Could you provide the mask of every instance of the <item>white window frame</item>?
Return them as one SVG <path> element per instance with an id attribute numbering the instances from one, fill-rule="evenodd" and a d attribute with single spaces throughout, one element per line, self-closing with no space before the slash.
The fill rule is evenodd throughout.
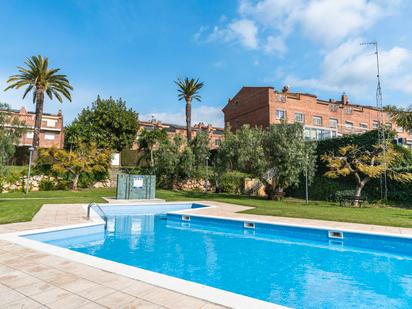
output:
<path id="1" fill-rule="evenodd" d="M 305 114 L 300 112 L 296 112 L 295 115 L 295 122 L 302 123 L 306 122 L 305 121 Z M 301 116 L 302 119 L 300 120 L 297 119 L 297 116 Z"/>
<path id="2" fill-rule="evenodd" d="M 350 121 L 345 121 L 345 128 L 349 129 L 353 129 L 354 127 L 354 123 Z"/>
<path id="3" fill-rule="evenodd" d="M 47 140 L 55 140 L 55 136 L 57 136 L 53 133 L 45 133 L 44 135 L 44 139 Z"/>
<path id="4" fill-rule="evenodd" d="M 56 127 L 57 120 L 51 119 L 45 119 L 46 123 L 46 126 L 49 127 L 54 127 L 52 128 Z"/>
<path id="5" fill-rule="evenodd" d="M 359 125 L 361 129 L 368 130 L 368 126 L 367 123 L 360 123 Z"/>
<path id="6" fill-rule="evenodd" d="M 374 120 L 372 125 L 373 129 L 379 129 L 380 125 L 380 122 L 375 120 Z"/>
<path id="7" fill-rule="evenodd" d="M 26 133 L 26 138 L 31 139 L 33 139 L 34 135 L 34 132 L 32 131 L 30 131 Z"/>
<path id="8" fill-rule="evenodd" d="M 332 128 L 337 129 L 338 127 L 338 119 L 334 118 L 329 118 L 329 127 Z M 336 125 L 332 125 L 331 122 L 332 121 L 333 121 L 337 124 Z"/>
<path id="9" fill-rule="evenodd" d="M 286 110 L 280 109 L 276 109 L 276 119 L 279 120 L 286 120 L 287 114 L 286 115 Z M 282 112 L 283 114 L 283 118 L 281 117 L 279 117 L 278 112 Z"/>
<path id="10" fill-rule="evenodd" d="M 322 126 L 323 122 L 323 120 L 322 116 L 312 116 L 312 119 L 313 125 L 320 126 Z M 315 119 L 320 120 L 320 123 L 317 123 L 315 120 Z"/>

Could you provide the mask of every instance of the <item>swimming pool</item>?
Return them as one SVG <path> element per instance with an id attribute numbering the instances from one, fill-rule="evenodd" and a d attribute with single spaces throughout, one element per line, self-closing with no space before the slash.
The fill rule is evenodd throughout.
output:
<path id="1" fill-rule="evenodd" d="M 67 249 L 213 287 L 273 303 L 296 308 L 412 308 L 412 239 L 406 238 L 277 225 L 255 222 L 247 222 L 203 217 L 192 214 L 173 213 L 177 211 L 203 207 L 199 204 L 166 204 L 162 205 L 133 207 L 127 206 L 103 206 L 94 210 L 107 220 L 105 224 L 27 235 L 23 237 Z"/>

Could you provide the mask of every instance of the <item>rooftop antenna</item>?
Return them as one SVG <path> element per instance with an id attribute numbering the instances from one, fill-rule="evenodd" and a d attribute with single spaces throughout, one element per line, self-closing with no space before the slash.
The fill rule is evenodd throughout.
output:
<path id="1" fill-rule="evenodd" d="M 387 200 L 387 177 L 386 154 L 386 144 L 385 127 L 383 124 L 383 112 L 382 93 L 380 75 L 379 54 L 378 45 L 377 41 L 362 43 L 359 45 L 372 45 L 375 49 L 376 60 L 377 76 L 376 101 L 376 106 L 378 110 L 379 129 L 378 134 L 379 144 L 383 147 L 384 163 L 384 172 L 380 179 L 380 183 L 381 199 Z"/>

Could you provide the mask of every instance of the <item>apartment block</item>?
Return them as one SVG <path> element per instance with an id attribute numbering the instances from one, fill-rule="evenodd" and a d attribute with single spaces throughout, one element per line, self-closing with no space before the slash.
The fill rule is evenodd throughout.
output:
<path id="1" fill-rule="evenodd" d="M 49 147 L 63 148 L 64 144 L 63 120 L 63 116 L 60 110 L 57 114 L 43 113 L 41 128 L 39 140 L 39 147 L 42 148 L 51 148 Z M 34 128 L 35 120 L 35 113 L 27 111 L 25 107 L 23 107 L 19 110 L 11 110 L 11 114 L 17 117 L 24 122 L 28 132 L 24 133 L 20 140 L 19 146 L 31 146 L 33 141 Z"/>
<path id="2" fill-rule="evenodd" d="M 381 124 L 396 131 L 399 138 L 402 138 L 402 142 L 412 148 L 412 135 L 391 123 L 389 115 L 382 113 L 375 107 L 352 103 L 347 95 L 343 93 L 339 100 L 330 99 L 326 100 L 319 99 L 316 95 L 305 93 L 292 93 L 286 85 L 281 91 L 277 91 L 272 87 L 243 87 L 233 98 L 229 99 L 227 105 L 223 108 L 225 123 L 235 130 L 246 124 L 253 126 L 265 127 L 285 121 L 289 123 L 300 122 L 304 127 L 305 138 L 316 140 L 349 134 L 360 133 L 379 128 Z"/>
<path id="3" fill-rule="evenodd" d="M 176 135 L 179 135 L 185 139 L 186 139 L 186 126 L 174 124 L 167 123 L 163 123 L 154 119 L 150 121 L 140 121 L 140 126 L 139 131 L 140 133 L 143 129 L 148 130 L 160 129 L 164 129 L 169 137 L 172 138 Z M 207 132 L 209 136 L 209 147 L 212 149 L 216 149 L 220 144 L 223 138 L 224 129 L 215 127 L 210 124 L 205 124 L 201 122 L 192 126 L 192 138 L 196 136 L 199 132 Z"/>

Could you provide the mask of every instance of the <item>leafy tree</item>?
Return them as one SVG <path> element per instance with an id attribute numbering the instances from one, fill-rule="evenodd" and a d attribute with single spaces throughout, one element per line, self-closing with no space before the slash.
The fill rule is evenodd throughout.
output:
<path id="1" fill-rule="evenodd" d="M 41 127 L 44 103 L 44 94 L 46 93 L 51 101 L 54 97 L 61 103 L 64 97 L 70 101 L 71 101 L 71 95 L 70 91 L 73 89 L 65 75 L 57 74 L 60 70 L 59 68 L 55 69 L 49 69 L 48 58 L 43 58 L 40 54 L 27 59 L 25 63 L 28 68 L 18 67 L 19 74 L 10 76 L 7 81 L 10 85 L 4 90 L 6 91 L 13 88 L 18 89 L 22 87 L 26 87 L 23 96 L 23 100 L 29 92 L 33 92 L 33 103 L 36 104 L 34 132 L 33 139 L 33 146 L 36 150 L 39 145 L 39 136 Z"/>
<path id="2" fill-rule="evenodd" d="M 190 79 L 186 77 L 187 78 L 183 79 L 178 78 L 175 82 L 178 87 L 178 96 L 179 100 L 185 99 L 186 103 L 186 123 L 187 137 L 187 141 L 190 142 L 192 138 L 191 133 L 191 104 L 193 99 L 201 102 L 201 96 L 198 94 L 200 89 L 204 86 L 204 83 L 199 81 L 199 79 L 193 79 L 195 78 Z"/>
<path id="3" fill-rule="evenodd" d="M 320 158 L 326 163 L 329 170 L 325 174 L 326 177 L 333 178 L 344 177 L 352 175 L 356 178 L 356 184 L 355 197 L 360 198 L 363 189 L 368 182 L 374 178 L 378 178 L 386 171 L 389 177 L 399 182 L 412 182 L 412 173 L 399 171 L 395 168 L 399 161 L 402 161 L 402 154 L 396 150 L 394 146 L 388 143 L 386 146 L 386 155 L 384 149 L 385 145 L 375 145 L 372 150 L 366 149 L 357 145 L 351 144 L 339 148 L 339 155 L 325 154 Z M 354 201 L 354 206 L 358 206 L 358 202 Z"/>
<path id="4" fill-rule="evenodd" d="M 2 183 L 9 173 L 7 166 L 7 162 L 13 155 L 15 151 L 17 145 L 22 135 L 26 130 L 24 127 L 26 123 L 20 121 L 18 117 L 14 117 L 10 112 L 10 107 L 6 104 L 0 102 L 0 184 Z"/>
<path id="5" fill-rule="evenodd" d="M 237 170 L 260 178 L 266 169 L 267 167 L 267 158 L 266 158 L 263 146 L 263 140 L 266 133 L 265 131 L 259 128 L 252 128 L 246 124 L 234 134 L 228 127 L 225 131 L 223 140 L 217 152 L 217 163 L 216 163 L 219 173 L 229 170 Z"/>
<path id="6" fill-rule="evenodd" d="M 282 123 L 278 125 L 272 125 L 265 136 L 264 143 L 264 149 L 267 159 L 267 169 L 262 178 L 266 182 L 268 198 L 278 198 L 283 196 L 284 190 L 291 186 L 298 185 L 301 176 L 307 168 L 310 176 L 314 174 L 314 164 L 315 160 L 313 144 L 308 145 L 304 138 L 302 125 L 298 124 L 291 125 L 286 123 Z"/>
<path id="7" fill-rule="evenodd" d="M 63 149 L 50 148 L 48 149 L 40 149 L 38 164 L 51 164 L 52 171 L 61 175 L 68 175 L 72 182 L 72 190 L 77 190 L 79 178 L 82 173 L 103 173 L 107 172 L 110 166 L 111 158 L 111 154 L 109 150 L 98 150 L 96 143 L 88 144 L 83 143 L 74 150 L 72 151 L 67 151 Z"/>
<path id="8" fill-rule="evenodd" d="M 410 131 L 412 130 L 412 106 L 407 108 L 401 108 L 394 106 L 386 106 L 385 110 L 390 116 L 393 121 L 397 123 L 397 125 L 401 127 L 405 130 Z"/>
<path id="9" fill-rule="evenodd" d="M 139 148 L 143 153 L 142 157 L 140 158 L 139 163 L 144 165 L 150 175 L 154 173 L 154 168 L 155 164 L 154 159 L 154 150 L 158 147 L 160 143 L 167 141 L 167 134 L 165 130 L 161 129 L 148 130 L 144 129 L 141 133 L 138 139 Z"/>
<path id="10" fill-rule="evenodd" d="M 266 130 L 244 126 L 234 134 L 230 129 L 225 131 L 224 139 L 218 151 L 217 158 L 217 164 L 219 172 L 230 170 L 240 171 L 258 178 L 265 184 L 268 198 L 273 198 L 282 197 L 285 189 L 298 184 L 301 176 L 307 168 L 309 178 L 313 178 L 316 158 L 314 149 L 315 145 L 306 143 L 303 136 L 303 128 L 300 124 L 291 125 L 284 123 L 275 125 Z"/>
<path id="11" fill-rule="evenodd" d="M 208 132 L 204 131 L 199 133 L 190 141 L 189 145 L 191 149 L 191 151 L 194 157 L 194 164 L 193 164 L 196 168 L 198 170 L 203 168 L 204 167 L 206 158 L 210 158 L 211 154 L 210 150 L 209 145 L 210 140 Z"/>
<path id="12" fill-rule="evenodd" d="M 65 145 L 70 149 L 71 143 L 76 140 L 91 142 L 96 143 L 98 148 L 120 151 L 126 148 L 130 148 L 135 141 L 138 127 L 138 114 L 132 109 L 126 108 L 126 102 L 121 99 L 115 100 L 112 98 L 106 99 L 102 99 L 98 96 L 96 101 L 92 103 L 92 107 L 83 109 L 75 120 L 66 129 L 66 138 L 70 141 Z"/>

